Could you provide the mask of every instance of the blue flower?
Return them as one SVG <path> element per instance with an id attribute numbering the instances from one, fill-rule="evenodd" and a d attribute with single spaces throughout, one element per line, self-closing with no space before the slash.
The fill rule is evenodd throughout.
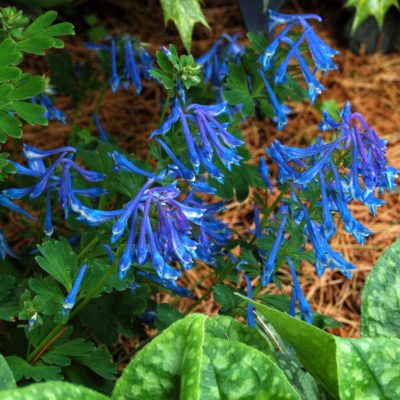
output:
<path id="1" fill-rule="evenodd" d="M 7 256 L 7 255 L 14 258 L 18 259 L 18 257 L 11 249 L 4 234 L 4 232 L 0 227 L 0 259 L 4 260 Z"/>
<path id="2" fill-rule="evenodd" d="M 256 328 L 256 325 L 254 317 L 254 308 L 252 304 L 248 302 L 247 307 L 247 322 L 250 327 Z M 252 285 L 250 279 L 246 273 L 245 272 L 243 276 L 244 278 L 246 283 L 247 291 L 247 297 L 251 299 L 253 299 L 252 289 Z"/>
<path id="3" fill-rule="evenodd" d="M 275 264 L 278 251 L 284 237 L 284 230 L 286 222 L 287 217 L 286 213 L 282 213 L 281 221 L 278 229 L 276 235 L 272 250 L 268 256 L 268 259 L 263 264 L 263 268 L 261 276 L 261 282 L 263 286 L 266 286 L 272 279 L 275 269 Z"/>
<path id="4" fill-rule="evenodd" d="M 204 80 L 207 84 L 212 77 L 213 86 L 217 87 L 221 86 L 221 83 L 228 73 L 228 63 L 232 62 L 237 63 L 239 62 L 240 58 L 244 53 L 244 46 L 237 43 L 240 34 L 238 34 L 231 36 L 225 33 L 215 42 L 207 53 L 197 59 L 196 63 L 203 66 L 204 76 Z"/>
<path id="5" fill-rule="evenodd" d="M 87 264 L 85 263 L 81 267 L 73 284 L 71 289 L 65 298 L 62 307 L 62 315 L 67 315 L 71 310 L 74 307 L 79 290 L 80 287 L 85 274 L 87 269 Z"/>
<path id="6" fill-rule="evenodd" d="M 60 110 L 56 107 L 54 106 L 53 102 L 49 96 L 44 93 L 42 93 L 36 98 L 34 97 L 30 99 L 33 104 L 38 104 L 44 108 L 45 108 L 45 110 L 44 117 L 50 120 L 55 120 L 60 122 L 65 125 L 66 123 L 66 117 L 65 113 Z"/>
<path id="7" fill-rule="evenodd" d="M 311 324 L 313 320 L 313 316 L 311 308 L 303 293 L 301 288 L 297 277 L 295 268 L 290 258 L 286 256 L 286 261 L 289 266 L 293 281 L 294 287 L 292 291 L 292 295 L 290 315 L 295 316 L 295 308 L 294 310 L 296 300 L 297 298 L 302 317 L 305 321 Z"/>
<path id="8" fill-rule="evenodd" d="M 209 106 L 196 104 L 190 104 L 184 112 L 178 100 L 176 100 L 170 115 L 164 122 L 160 128 L 152 132 L 150 139 L 157 135 L 166 135 L 176 122 L 180 121 L 184 138 L 187 145 L 189 160 L 194 171 L 189 170 L 176 156 L 163 140 L 155 139 L 163 148 L 176 166 L 182 177 L 186 180 L 193 181 L 201 166 L 213 177 L 222 183 L 224 174 L 214 165 L 215 154 L 229 171 L 232 164 L 239 165 L 242 158 L 237 152 L 237 147 L 245 143 L 229 133 L 224 124 L 218 121 L 216 117 L 227 113 L 227 106 L 224 102 Z"/>
<path id="9" fill-rule="evenodd" d="M 91 116 L 93 120 L 96 124 L 99 135 L 101 140 L 106 143 L 108 144 L 110 143 L 106 133 L 100 122 L 100 121 L 96 113 L 92 113 Z"/>
<path id="10" fill-rule="evenodd" d="M 282 104 L 280 104 L 263 70 L 259 69 L 258 70 L 258 71 L 264 83 L 266 89 L 270 98 L 272 107 L 273 107 L 277 124 L 277 128 L 280 130 L 287 124 L 288 120 L 285 110 Z"/>
<path id="11" fill-rule="evenodd" d="M 84 188 L 74 188 L 72 183 L 77 173 L 87 182 L 101 182 L 104 178 L 104 174 L 87 170 L 79 166 L 73 159 L 76 149 L 72 147 L 62 147 L 50 150 L 41 150 L 24 144 L 23 152 L 27 162 L 28 167 L 12 162 L 16 167 L 16 173 L 27 176 L 38 180 L 34 185 L 24 188 L 12 188 L 4 190 L 2 194 L 11 199 L 19 199 L 24 197 L 35 198 L 45 194 L 46 205 L 44 231 L 47 236 L 51 236 L 53 232 L 51 203 L 52 193 L 57 193 L 59 202 L 64 211 L 65 216 L 67 219 L 70 210 L 78 214 L 77 220 L 82 220 L 93 225 L 103 222 L 120 214 L 120 211 L 102 211 L 83 206 L 77 196 L 97 197 L 107 192 L 103 189 L 98 187 Z M 59 157 L 52 163 L 50 167 L 45 166 L 44 160 L 55 155 Z M 9 207 L 12 203 L 3 196 L 3 203 L 8 202 Z M 25 216 L 30 217 L 29 214 L 21 210 Z M 59 167 L 62 171 L 59 175 Z M 16 205 L 13 210 L 17 211 Z"/>
<path id="12" fill-rule="evenodd" d="M 142 77 L 149 81 L 150 77 L 149 71 L 153 68 L 154 61 L 152 57 L 141 42 L 139 40 L 128 35 L 114 37 L 108 36 L 107 39 L 111 45 L 101 45 L 90 43 L 85 43 L 85 46 L 89 49 L 104 53 L 110 55 L 111 73 L 109 80 L 110 86 L 113 92 L 117 92 L 121 82 L 124 89 L 129 90 L 132 85 L 138 95 L 142 90 Z M 120 73 L 118 69 L 123 64 L 123 71 Z"/>
<path id="13" fill-rule="evenodd" d="M 273 188 L 269 178 L 269 173 L 267 164 L 263 156 L 260 156 L 259 160 L 258 169 L 261 177 L 266 186 L 269 190 L 272 195 L 273 192 Z"/>
<path id="14" fill-rule="evenodd" d="M 338 52 L 327 45 L 315 32 L 307 20 L 316 20 L 321 22 L 321 18 L 313 14 L 300 14 L 292 15 L 277 13 L 269 9 L 269 32 L 275 29 L 277 25 L 286 25 L 282 30 L 267 46 L 259 58 L 259 62 L 264 72 L 270 70 L 274 64 L 275 58 L 281 62 L 275 72 L 274 79 L 274 84 L 282 84 L 286 82 L 288 66 L 292 59 L 296 58 L 307 85 L 309 100 L 313 103 L 318 95 L 324 90 L 324 86 L 318 82 L 315 76 L 315 71 L 320 70 L 324 73 L 329 70 L 333 70 L 337 68 L 332 59 Z M 301 53 L 300 46 L 307 40 L 308 49 L 315 67 L 314 71 L 311 72 L 304 59 Z M 276 52 L 282 42 L 290 47 L 283 61 L 280 61 L 280 53 Z M 295 42 L 288 36 L 296 27 L 300 27 L 303 31 Z M 275 110 L 276 105 L 272 104 Z M 278 118 L 278 122 L 282 119 Z"/>

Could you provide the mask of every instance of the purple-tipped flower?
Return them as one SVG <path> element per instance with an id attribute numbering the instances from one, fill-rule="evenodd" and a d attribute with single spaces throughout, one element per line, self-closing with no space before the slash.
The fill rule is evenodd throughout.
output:
<path id="1" fill-rule="evenodd" d="M 66 297 L 65 297 L 62 308 L 62 315 L 67 315 L 71 310 L 74 307 L 79 290 L 80 287 L 85 274 L 87 269 L 87 264 L 83 264 L 79 271 L 77 276 L 73 284 L 71 289 Z"/>

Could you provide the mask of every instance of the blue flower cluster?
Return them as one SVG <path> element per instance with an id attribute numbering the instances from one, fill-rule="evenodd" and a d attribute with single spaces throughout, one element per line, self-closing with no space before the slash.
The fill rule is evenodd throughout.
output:
<path id="1" fill-rule="evenodd" d="M 157 136 L 163 136 L 171 131 L 175 125 L 179 120 L 188 150 L 188 157 L 191 164 L 191 169 L 184 165 L 174 154 L 164 141 L 158 138 L 156 140 L 162 147 L 171 159 L 180 177 L 188 181 L 195 181 L 197 175 L 200 171 L 200 166 L 211 176 L 223 184 L 224 178 L 223 172 L 215 164 L 216 158 L 230 171 L 232 165 L 239 165 L 242 158 L 237 151 L 237 147 L 245 143 L 227 131 L 229 124 L 218 122 L 217 117 L 224 114 L 228 115 L 227 104 L 224 102 L 209 106 L 197 104 L 191 104 L 184 110 L 178 100 L 175 100 L 170 116 L 164 121 L 160 128 L 151 133 L 150 138 Z"/>
<path id="2" fill-rule="evenodd" d="M 16 162 L 12 162 L 16 169 L 16 174 L 26 176 L 35 180 L 35 183 L 30 186 L 22 188 L 10 188 L 3 191 L 3 195 L 10 199 L 15 200 L 27 197 L 31 199 L 44 195 L 46 204 L 46 209 L 44 227 L 44 231 L 47 236 L 51 236 L 54 230 L 52 220 L 52 200 L 57 199 L 56 203 L 62 206 L 66 219 L 71 211 L 80 214 L 80 219 L 86 219 L 87 209 L 79 199 L 80 196 L 87 197 L 97 197 L 107 192 L 99 187 L 83 188 L 75 188 L 72 183 L 77 174 L 87 182 L 99 182 L 103 180 L 104 175 L 97 172 L 85 170 L 81 167 L 73 160 L 76 149 L 68 146 L 50 150 L 41 150 L 24 144 L 23 151 L 27 166 Z M 53 156 L 58 156 L 51 166 L 46 166 L 46 160 L 50 161 Z"/>
<path id="3" fill-rule="evenodd" d="M 279 103 L 268 79 L 269 73 L 278 63 L 280 65 L 274 70 L 272 78 L 273 84 L 278 85 L 284 84 L 287 80 L 287 74 L 291 60 L 296 59 L 306 83 L 309 98 L 312 104 L 318 95 L 326 88 L 317 80 L 315 73 L 319 70 L 325 73 L 330 70 L 334 70 L 338 68 L 332 59 L 338 52 L 330 47 L 321 39 L 308 22 L 310 20 L 323 21 L 318 15 L 310 14 L 297 14 L 295 15 L 281 14 L 269 9 L 269 32 L 273 31 L 279 25 L 285 26 L 267 46 L 259 58 L 260 67 L 258 71 L 263 80 L 274 110 L 279 130 L 287 124 L 286 108 Z M 309 70 L 305 56 L 302 53 L 302 47 L 306 42 L 314 65 L 314 71 Z M 303 31 L 295 41 L 288 36 L 296 27 L 300 27 Z M 280 50 L 282 47 L 287 51 L 285 56 L 281 62 L 282 54 Z"/>
<path id="4" fill-rule="evenodd" d="M 261 282 L 264 286 L 270 282 L 277 268 L 276 262 L 279 249 L 290 238 L 291 230 L 287 223 L 289 217 L 302 233 L 304 239 L 299 248 L 293 250 L 298 253 L 305 251 L 305 244 L 310 242 L 315 259 L 315 267 L 317 275 L 321 276 L 327 268 L 339 271 L 349 278 L 355 266 L 344 259 L 341 254 L 331 248 L 329 241 L 336 232 L 334 215 L 339 214 L 344 223 L 344 229 L 355 237 L 358 242 L 363 244 L 366 237 L 372 233 L 369 229 L 361 224 L 350 212 L 348 204 L 354 200 L 358 200 L 368 206 L 374 216 L 377 207 L 385 202 L 376 195 L 384 193 L 385 189 L 392 190 L 399 171 L 387 164 L 385 142 L 378 137 L 376 133 L 359 113 L 352 113 L 350 104 L 346 103 L 340 115 L 340 122 L 336 122 L 330 115 L 324 112 L 324 118 L 320 126 L 321 130 L 335 129 L 334 141 L 326 143 L 319 137 L 314 145 L 304 149 L 282 145 L 277 139 L 266 151 L 278 168 L 277 180 L 283 191 L 289 190 L 289 198 L 282 198 L 282 204 L 271 221 L 279 228 L 271 233 L 275 238 L 271 251 L 259 250 L 259 255 L 263 264 Z M 312 320 L 311 311 L 298 283 L 295 270 L 289 254 L 286 259 L 293 278 L 294 288 L 292 294 L 291 313 L 297 299 L 303 317 L 307 322 Z M 260 160 L 259 171 L 267 186 L 271 187 L 265 160 Z M 258 208 L 255 208 L 255 234 L 258 238 L 264 236 L 260 224 Z M 306 193 L 313 193 L 308 203 L 302 199 Z"/>
<path id="5" fill-rule="evenodd" d="M 128 35 L 114 37 L 109 36 L 105 39 L 111 44 L 102 44 L 86 43 L 86 48 L 101 52 L 110 58 L 111 72 L 109 80 L 110 86 L 113 92 L 117 92 L 121 82 L 124 89 L 129 90 L 132 85 L 138 95 L 142 90 L 142 79 L 150 80 L 149 70 L 153 68 L 154 60 L 143 44 L 139 40 Z"/>
<path id="6" fill-rule="evenodd" d="M 228 73 L 228 63 L 232 62 L 234 63 L 238 63 L 245 50 L 244 46 L 238 42 L 239 34 L 231 36 L 225 33 L 216 41 L 215 41 L 211 48 L 203 55 L 196 60 L 197 63 L 203 66 L 204 80 L 208 84 L 212 78 L 212 83 L 214 87 L 220 87 L 222 82 Z"/>
<path id="7" fill-rule="evenodd" d="M 122 280 L 134 263 L 145 268 L 150 264 L 156 276 L 144 271 L 141 275 L 181 295 L 191 295 L 189 291 L 178 286 L 175 280 L 182 275 L 180 270 L 174 265 L 178 262 L 183 269 L 190 269 L 196 260 L 204 261 L 211 265 L 215 264 L 215 257 L 222 252 L 222 248 L 230 239 L 231 233 L 227 226 L 218 220 L 215 215 L 223 209 L 223 203 L 205 204 L 195 197 L 195 192 L 191 191 L 181 200 L 182 194 L 175 183 L 164 183 L 165 173 L 155 175 L 136 166 L 120 153 L 113 151 L 110 155 L 114 162 L 116 171 L 122 170 L 146 177 L 147 180 L 134 197 L 121 208 L 114 210 L 100 210 L 84 205 L 79 196 L 96 197 L 106 193 L 104 189 L 97 187 L 76 188 L 74 183 L 78 175 L 86 182 L 101 182 L 105 175 L 80 167 L 74 160 L 76 149 L 72 147 L 63 147 L 52 150 L 41 150 L 25 145 L 23 151 L 28 166 L 13 162 L 17 174 L 24 175 L 35 179 L 35 183 L 31 186 L 23 188 L 12 188 L 5 190 L 0 198 L 0 204 L 28 216 L 26 212 L 13 204 L 9 199 L 36 198 L 42 195 L 46 198 L 46 206 L 44 231 L 47 236 L 51 236 L 53 232 L 52 215 L 52 198 L 57 199 L 67 219 L 71 211 L 77 220 L 92 226 L 98 226 L 108 221 L 114 220 L 111 230 L 111 245 L 117 243 L 126 232 L 127 236 L 121 257 L 118 261 L 119 275 Z M 68 313 L 73 306 L 84 272 L 78 275 L 76 282 L 64 305 L 63 313 Z M 4 253 L 13 254 L 5 243 L 2 247 Z M 53 156 L 58 156 L 48 167 Z"/>

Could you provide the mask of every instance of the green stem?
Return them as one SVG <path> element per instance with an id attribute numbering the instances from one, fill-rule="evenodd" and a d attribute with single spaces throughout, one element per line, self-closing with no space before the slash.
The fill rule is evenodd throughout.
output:
<path id="1" fill-rule="evenodd" d="M 79 262 L 83 260 L 86 255 L 99 241 L 99 237 L 97 236 L 94 238 L 82 249 L 78 255 L 78 260 Z"/>

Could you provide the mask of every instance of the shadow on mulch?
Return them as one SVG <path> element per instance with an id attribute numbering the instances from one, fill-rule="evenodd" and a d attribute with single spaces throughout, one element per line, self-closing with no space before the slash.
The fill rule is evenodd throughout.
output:
<path id="1" fill-rule="evenodd" d="M 342 52 L 334 59 L 341 69 L 321 78 L 327 90 L 321 96 L 321 101 L 335 99 L 341 108 L 346 100 L 350 100 L 355 111 L 361 112 L 380 135 L 388 141 L 388 160 L 395 168 L 400 166 L 400 55 L 354 55 L 337 41 L 343 19 L 340 9 L 331 2 L 312 1 L 308 6 L 324 17 L 324 22 L 316 27 L 319 34 L 334 48 L 338 48 Z M 400 236 L 400 210 L 398 193 L 383 196 L 388 203 L 380 208 L 377 218 L 373 219 L 365 207 L 358 205 L 350 207 L 356 217 L 375 233 L 362 247 L 341 229 L 332 242 L 333 248 L 343 253 L 345 258 L 358 266 L 352 280 L 347 280 L 339 274 L 327 272 L 322 278 L 317 278 L 311 266 L 305 265 L 300 279 L 304 291 L 314 310 L 332 316 L 342 323 L 343 327 L 335 330 L 338 335 L 354 337 L 359 336 L 359 318 L 361 291 L 367 274 L 382 251 Z M 145 158 L 147 151 L 147 136 L 157 126 L 160 113 L 160 100 L 163 95 L 155 84 L 147 83 L 140 97 L 120 90 L 117 95 L 107 92 L 100 116 L 106 131 L 114 135 L 125 149 Z M 182 49 L 181 43 L 171 22 L 165 29 L 159 1 L 109 0 L 106 5 L 97 1 L 96 11 L 110 33 L 130 33 L 151 44 L 152 54 L 161 45 L 173 43 Z M 251 119 L 246 122 L 243 129 L 254 163 L 269 144 L 276 138 L 289 145 L 305 146 L 318 133 L 317 125 L 321 118 L 320 114 L 308 104 L 291 104 L 293 112 L 289 123 L 283 132 L 278 132 L 270 121 Z M 204 11 L 213 32 L 196 25 L 193 40 L 193 54 L 200 54 L 209 48 L 215 39 L 225 32 L 232 33 L 241 32 L 244 41 L 246 35 L 237 3 L 233 1 L 204 1 Z M 65 126 L 52 122 L 47 128 L 27 128 L 24 140 L 28 143 L 47 148 L 64 144 L 71 127 L 70 123 Z M 241 204 L 234 202 L 228 205 L 223 219 L 238 231 L 246 231 L 249 227 L 247 222 L 252 220 L 253 205 L 250 198 Z M 75 116 L 68 98 L 57 98 L 57 105 L 67 113 L 70 121 L 76 116 L 79 126 L 88 126 L 91 112 L 95 109 L 98 93 L 86 99 L 79 115 Z M 94 56 L 83 47 L 85 25 L 79 18 L 76 22 L 77 36 L 66 41 L 66 48 L 76 60 Z M 210 272 L 205 266 L 185 273 L 184 283 L 189 287 Z M 212 315 L 218 313 L 218 307 L 211 297 L 199 304 L 195 311 Z M 200 297 L 213 282 L 206 278 L 202 285 L 193 290 Z M 302 12 L 299 2 L 292 2 L 286 10 L 290 12 Z M 177 305 L 182 311 L 190 305 L 190 300 L 182 299 Z M 37 71 L 43 72 L 43 65 L 33 61 L 31 67 Z M 160 294 L 157 299 L 162 302 L 169 300 L 168 296 Z M 81 16 L 94 11 L 84 8 Z M 269 291 L 278 292 L 277 288 L 270 286 Z M 290 294 L 291 289 L 289 285 L 286 289 Z"/>

